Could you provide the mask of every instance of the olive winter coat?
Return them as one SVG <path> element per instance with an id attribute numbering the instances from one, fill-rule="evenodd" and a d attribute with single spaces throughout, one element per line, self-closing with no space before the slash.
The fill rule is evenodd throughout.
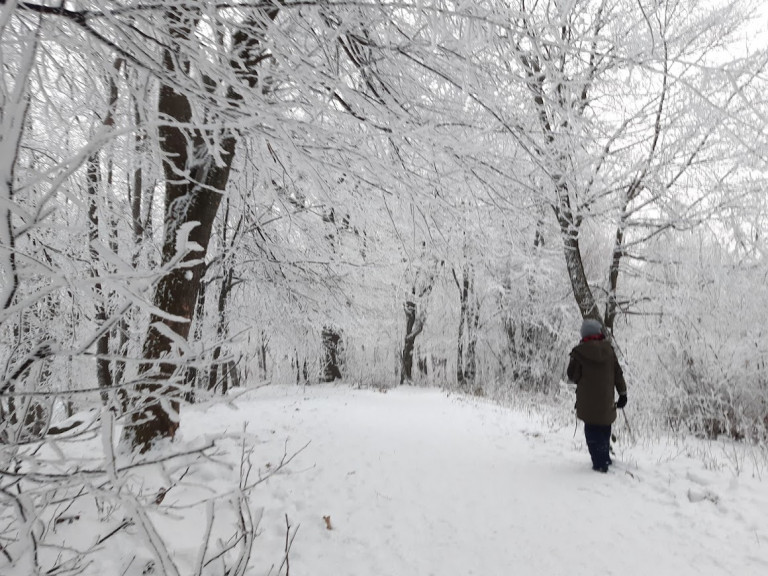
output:
<path id="1" fill-rule="evenodd" d="M 606 339 L 588 339 L 581 342 L 571 351 L 567 374 L 569 379 L 577 384 L 576 397 L 576 405 L 577 417 L 589 425 L 610 425 L 616 420 L 614 389 L 621 395 L 626 393 L 626 385 L 621 368 L 611 344 Z"/>

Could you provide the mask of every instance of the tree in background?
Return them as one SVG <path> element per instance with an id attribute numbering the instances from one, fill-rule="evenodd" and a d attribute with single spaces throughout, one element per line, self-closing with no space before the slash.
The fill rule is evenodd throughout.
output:
<path id="1" fill-rule="evenodd" d="M 534 128 L 521 117 L 515 125 L 541 172 L 560 231 L 573 294 L 583 317 L 599 318 L 612 331 L 619 308 L 632 304 L 618 296 L 618 280 L 624 256 L 635 255 L 644 242 L 665 229 L 697 226 L 720 209 L 729 172 L 722 153 L 751 88 L 765 71 L 766 55 L 760 52 L 749 58 L 729 57 L 722 49 L 738 28 L 744 3 L 734 2 L 710 11 L 686 0 L 659 3 L 587 1 L 539 5 L 526 12 L 522 2 L 514 31 L 508 35 L 509 54 L 515 57 L 529 93 L 527 108 L 537 123 Z M 615 230 L 607 281 L 599 283 L 600 297 L 594 295 L 594 285 L 585 272 L 580 233 L 588 222 Z M 604 311 L 597 305 L 604 300 Z"/>

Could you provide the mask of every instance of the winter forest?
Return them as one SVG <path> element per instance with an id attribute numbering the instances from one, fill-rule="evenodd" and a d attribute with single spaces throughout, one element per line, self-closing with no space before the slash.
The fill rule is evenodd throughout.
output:
<path id="1" fill-rule="evenodd" d="M 0 574 L 91 574 L 104 547 L 136 537 L 150 550 L 144 574 L 257 574 L 248 567 L 258 533 L 247 491 L 290 464 L 297 446 L 257 475 L 244 430 L 194 443 L 176 440 L 186 416 L 201 405 L 213 410 L 267 384 L 307 389 L 332 383 L 363 389 L 431 388 L 502 404 L 520 404 L 572 417 L 573 398 L 564 372 L 583 317 L 604 324 L 627 377 L 635 437 L 648 440 L 662 434 L 735 442 L 765 451 L 768 426 L 768 14 L 761 0 L 246 0 L 211 2 L 196 0 L 2 0 L 0 12 Z M 226 510 L 200 503 L 200 529 L 190 569 L 178 569 L 154 515 L 165 494 L 194 476 L 196 463 L 216 463 L 234 449 L 236 472 Z M 91 511 L 90 544 L 64 545 L 56 527 L 85 513 Z M 288 575 L 290 524 L 286 514 L 284 564 L 272 572 Z M 94 573 L 143 574 L 133 565 Z M 230 532 L 218 541 L 211 536 L 221 521 Z"/>

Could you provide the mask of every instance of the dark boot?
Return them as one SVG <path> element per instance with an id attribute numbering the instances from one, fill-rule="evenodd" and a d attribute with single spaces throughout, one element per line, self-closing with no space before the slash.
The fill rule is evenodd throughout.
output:
<path id="1" fill-rule="evenodd" d="M 610 445 L 611 426 L 595 425 L 585 423 L 585 436 L 589 452 L 592 460 L 593 470 L 603 472 L 607 472 L 611 462 L 609 453 Z"/>

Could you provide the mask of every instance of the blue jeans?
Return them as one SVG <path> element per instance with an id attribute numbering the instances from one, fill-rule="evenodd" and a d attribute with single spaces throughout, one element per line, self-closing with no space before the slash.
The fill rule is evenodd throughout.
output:
<path id="1" fill-rule="evenodd" d="M 610 447 L 611 429 L 611 425 L 594 425 L 585 423 L 584 429 L 588 449 L 592 460 L 593 468 L 600 468 L 606 466 L 610 463 L 610 457 L 609 453 Z"/>

